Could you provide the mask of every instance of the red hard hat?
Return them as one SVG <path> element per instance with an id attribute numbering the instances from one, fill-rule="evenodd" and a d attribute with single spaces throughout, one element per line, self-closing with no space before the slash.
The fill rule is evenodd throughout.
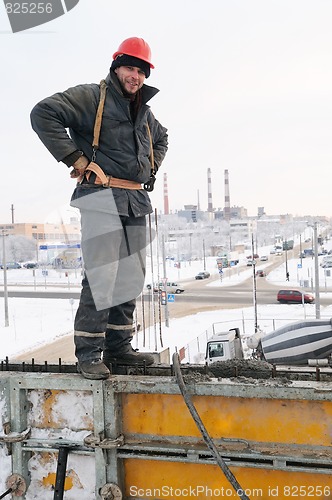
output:
<path id="1" fill-rule="evenodd" d="M 120 45 L 118 49 L 113 55 L 113 60 L 121 54 L 124 54 L 138 58 L 148 63 L 152 69 L 154 66 L 151 62 L 151 50 L 148 44 L 141 38 L 132 37 L 123 41 Z"/>

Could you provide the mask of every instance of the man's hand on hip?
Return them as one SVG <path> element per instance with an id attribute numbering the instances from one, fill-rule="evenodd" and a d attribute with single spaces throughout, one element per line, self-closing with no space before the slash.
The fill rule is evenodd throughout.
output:
<path id="1" fill-rule="evenodd" d="M 89 163 L 88 157 L 82 156 L 73 164 L 73 169 L 70 173 L 70 177 L 73 178 L 77 178 L 82 177 Z"/>

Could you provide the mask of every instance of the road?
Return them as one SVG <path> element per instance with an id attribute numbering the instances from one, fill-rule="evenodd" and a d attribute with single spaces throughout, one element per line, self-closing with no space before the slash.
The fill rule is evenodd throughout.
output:
<path id="1" fill-rule="evenodd" d="M 205 286 L 214 280 L 210 278 L 206 280 L 197 282 L 194 280 L 185 283 L 186 291 L 182 294 L 175 295 L 175 303 L 168 303 L 169 319 L 178 318 L 194 314 L 203 311 L 216 310 L 224 308 L 229 309 L 244 306 L 252 305 L 252 295 L 250 287 L 251 280 L 239 286 L 217 288 Z M 68 335 L 59 339 L 52 343 L 36 349 L 28 353 L 17 356 L 18 360 L 27 361 L 34 357 L 36 363 L 42 363 L 46 360 L 50 363 L 57 363 L 61 357 L 62 362 L 75 362 L 76 358 L 74 352 L 73 335 Z M 150 292 L 143 295 L 144 301 L 138 300 L 137 305 L 137 320 L 143 327 L 147 328 L 154 322 L 163 322 L 165 318 L 165 307 L 158 304 L 158 297 L 155 293 L 154 297 Z M 9 291 L 9 296 L 22 297 L 73 298 L 79 298 L 79 292 L 67 291 L 37 291 Z M 270 296 L 275 298 L 276 292 L 270 292 Z"/>
<path id="2" fill-rule="evenodd" d="M 252 277 L 237 285 L 227 286 L 227 271 L 224 272 L 224 287 L 211 287 L 206 285 L 214 281 L 216 277 L 203 280 L 187 280 L 181 281 L 185 289 L 184 293 L 175 295 L 175 303 L 168 303 L 169 318 L 173 319 L 188 316 L 203 311 L 253 306 L 253 281 Z M 42 362 L 46 360 L 51 363 L 57 363 L 60 357 L 63 362 L 76 362 L 72 335 L 68 335 L 50 344 L 20 356 L 16 359 L 25 360 L 34 358 L 36 362 Z M 152 296 L 151 292 L 143 294 L 143 300 L 139 300 L 137 304 L 137 320 L 145 329 L 155 322 L 162 322 L 165 318 L 165 307 L 159 305 L 157 295 Z M 281 286 L 270 283 L 263 278 L 257 276 L 256 283 L 256 290 L 257 304 L 270 304 L 277 303 L 276 295 Z M 79 298 L 79 289 L 68 291 L 46 291 L 41 289 L 33 291 L 9 291 L 9 296 L 22 297 L 73 298 Z M 268 271 L 280 265 L 280 259 L 274 258 L 269 262 Z M 321 305 L 330 304 L 330 299 L 321 297 Z M 236 268 L 228 271 L 229 272 L 237 272 Z"/>
<path id="3" fill-rule="evenodd" d="M 221 308 L 228 308 L 248 306 L 253 305 L 253 281 L 251 277 L 245 281 L 235 285 L 227 286 L 227 274 L 224 279 L 224 283 L 222 287 L 211 287 L 206 285 L 214 281 L 215 277 L 203 280 L 182 280 L 181 282 L 185 289 L 184 293 L 175 295 L 175 303 L 169 305 L 170 310 L 184 309 L 184 314 L 188 307 L 197 309 L 198 306 L 202 310 Z M 45 290 L 42 286 L 33 291 L 17 290 L 12 290 L 9 286 L 8 291 L 9 297 L 38 298 L 79 299 L 80 293 L 80 287 L 74 287 L 70 290 Z M 276 303 L 276 297 L 278 289 L 287 287 L 283 284 L 272 284 L 261 277 L 256 277 L 256 291 L 257 303 L 263 305 Z M 153 299 L 150 291 L 145 291 L 143 297 L 147 308 Z M 326 305 L 330 304 L 330 299 L 321 294 L 320 299 L 321 305 Z M 0 297 L 3 297 L 3 291 L 0 291 Z M 153 298 L 157 302 L 157 295 Z"/>

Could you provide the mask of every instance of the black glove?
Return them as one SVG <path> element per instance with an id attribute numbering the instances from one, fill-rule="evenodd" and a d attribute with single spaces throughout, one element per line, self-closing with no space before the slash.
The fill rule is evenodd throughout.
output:
<path id="1" fill-rule="evenodd" d="M 152 174 L 151 173 L 150 178 L 145 184 L 144 182 L 144 190 L 148 191 L 149 192 L 153 191 L 154 187 L 154 184 L 156 180 L 156 178 L 154 174 Z"/>

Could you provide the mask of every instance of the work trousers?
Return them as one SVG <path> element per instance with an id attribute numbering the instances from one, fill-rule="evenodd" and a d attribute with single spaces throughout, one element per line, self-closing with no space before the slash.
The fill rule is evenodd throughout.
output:
<path id="1" fill-rule="evenodd" d="M 133 324 L 133 315 L 136 304 L 136 299 L 142 291 L 144 285 L 145 273 L 146 217 L 121 216 L 105 212 L 97 212 L 81 209 L 82 251 L 85 272 L 82 282 L 82 289 L 79 306 L 76 315 L 74 325 L 74 339 L 76 356 L 80 362 L 90 360 L 100 359 L 101 352 L 105 349 L 115 355 L 125 351 L 132 338 Z"/>

